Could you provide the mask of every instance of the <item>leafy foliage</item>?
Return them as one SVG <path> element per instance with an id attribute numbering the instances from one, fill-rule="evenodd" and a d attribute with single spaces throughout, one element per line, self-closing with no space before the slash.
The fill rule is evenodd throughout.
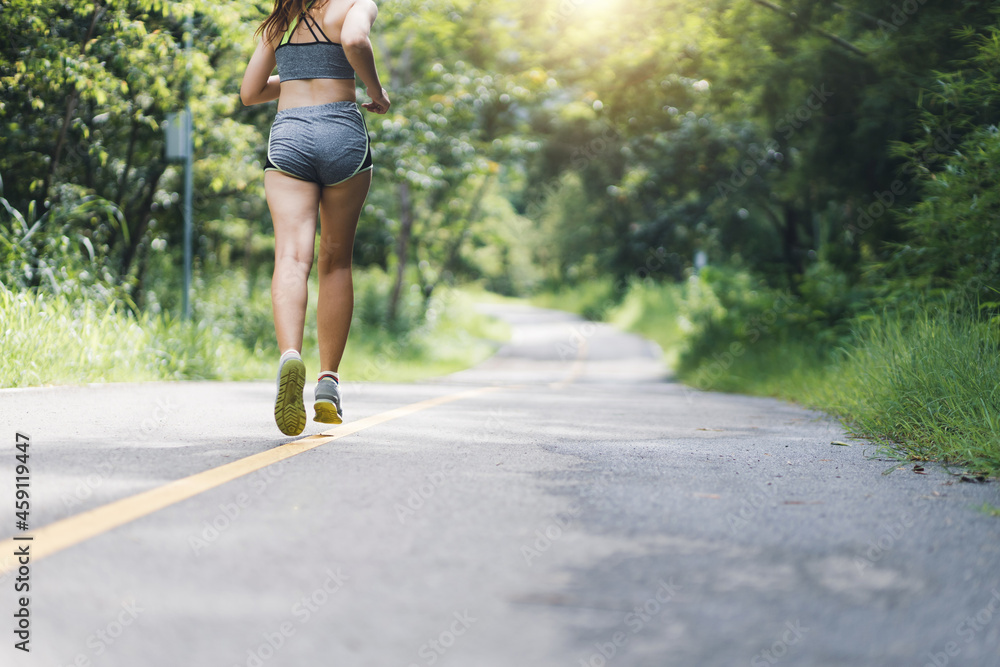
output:
<path id="1" fill-rule="evenodd" d="M 1000 28 L 992 27 L 987 35 L 974 35 L 970 29 L 962 32 L 975 46 L 976 52 L 951 71 L 939 73 L 937 84 L 926 97 L 921 112 L 922 134 L 911 142 L 896 145 L 896 153 L 908 160 L 907 169 L 918 177 L 921 199 L 901 217 L 903 228 L 907 234 L 905 241 L 894 246 L 894 253 L 879 269 L 893 277 L 892 288 L 900 292 L 933 290 L 971 295 L 984 303 L 995 303 L 1000 286 L 1000 234 L 996 222 L 1000 209 L 1000 197 L 996 185 L 1000 178 L 1000 135 L 994 122 L 1000 106 Z"/>
<path id="2" fill-rule="evenodd" d="M 235 13 L 229 6 L 199 1 L 186 3 L 157 1 L 44 3 L 36 0 L 12 0 L 4 6 L 2 24 L 8 38 L 0 41 L 0 171 L 6 178 L 5 196 L 12 209 L 30 212 L 41 224 L 40 232 L 18 241 L 30 257 L 50 257 L 52 239 L 67 238 L 99 263 L 104 284 L 123 287 L 141 301 L 147 263 L 157 248 L 179 251 L 179 170 L 164 160 L 162 126 L 166 114 L 190 102 L 196 127 L 212 129 L 196 133 L 198 213 L 205 224 L 249 191 L 257 133 L 253 126 L 232 119 L 237 103 L 232 84 L 246 47 L 245 21 L 260 10 L 242 2 Z M 193 14 L 193 40 L 200 46 L 188 56 L 183 49 L 184 18 Z M 250 220 L 261 213 L 260 201 L 242 209 Z M 114 215 L 90 216 L 79 204 L 93 210 L 98 204 Z"/>

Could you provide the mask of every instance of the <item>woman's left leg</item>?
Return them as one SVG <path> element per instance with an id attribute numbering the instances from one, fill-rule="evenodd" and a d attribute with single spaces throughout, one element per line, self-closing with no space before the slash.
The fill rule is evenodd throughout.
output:
<path id="1" fill-rule="evenodd" d="M 302 348 L 304 321 L 307 303 L 307 283 L 313 260 L 315 232 L 320 186 L 274 171 L 265 173 L 265 191 L 272 218 L 275 237 L 275 265 L 271 291 L 275 327 L 281 358 L 279 362 L 278 382 L 274 413 L 277 426 L 285 435 L 298 435 L 305 429 L 306 417 L 303 402 L 305 368 L 300 355 Z"/>
<path id="2" fill-rule="evenodd" d="M 318 256 L 319 297 L 317 315 L 317 328 L 321 367 L 321 371 L 337 372 L 345 349 L 350 327 L 354 302 L 352 271 L 352 258 L 355 235 L 361 212 L 371 184 L 371 171 L 365 171 L 340 184 L 323 188 L 320 208 L 321 226 L 320 248 Z"/>
<path id="3" fill-rule="evenodd" d="M 271 289 L 273 314 L 280 353 L 293 349 L 301 353 L 305 313 L 307 304 L 308 277 L 313 263 L 316 226 L 320 197 L 320 184 L 298 179 L 276 171 L 268 171 L 264 178 L 266 198 L 271 212 L 275 238 L 275 263 Z"/>

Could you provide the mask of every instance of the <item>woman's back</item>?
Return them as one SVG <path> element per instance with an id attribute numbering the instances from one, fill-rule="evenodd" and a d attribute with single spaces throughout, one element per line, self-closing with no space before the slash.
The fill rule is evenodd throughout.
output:
<path id="1" fill-rule="evenodd" d="M 320 3 L 314 3 L 307 11 L 305 19 L 298 20 L 288 39 L 278 36 L 271 41 L 271 47 L 277 49 L 324 42 L 326 37 L 339 48 L 342 41 L 342 32 L 348 13 L 355 4 L 357 0 L 326 0 Z M 324 104 L 341 101 L 356 101 L 356 90 L 354 77 L 348 78 L 302 78 L 282 81 L 278 109 L 283 109 Z"/>

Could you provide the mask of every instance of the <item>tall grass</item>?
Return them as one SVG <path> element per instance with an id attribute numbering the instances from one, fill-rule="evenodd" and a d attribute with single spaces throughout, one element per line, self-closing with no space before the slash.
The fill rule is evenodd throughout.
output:
<path id="1" fill-rule="evenodd" d="M 753 345 L 743 345 L 741 354 L 733 355 L 724 353 L 700 358 L 687 358 L 688 366 L 680 369 L 678 373 L 680 380 L 699 389 L 782 398 L 803 402 L 812 387 L 821 386 L 829 379 L 831 353 L 836 351 L 820 348 L 815 343 L 798 340 L 788 340 L 782 342 L 768 341 Z"/>
<path id="2" fill-rule="evenodd" d="M 807 401 L 846 417 L 859 434 L 890 441 L 894 447 L 913 458 L 941 460 L 969 465 L 993 475 L 1000 473 L 1000 356 L 998 352 L 996 324 L 974 320 L 962 310 L 932 310 L 925 308 L 909 314 L 886 313 L 859 329 L 857 342 L 828 368 L 827 381 L 808 385 Z"/>
<path id="3" fill-rule="evenodd" d="M 470 367 L 486 359 L 494 353 L 500 342 L 510 339 L 510 329 L 507 324 L 480 314 L 475 309 L 479 288 L 440 288 L 426 305 L 418 291 L 408 293 L 401 309 L 401 321 L 393 329 L 385 326 L 385 312 L 391 280 L 381 274 L 369 271 L 360 283 L 356 279 L 356 291 L 359 296 L 355 308 L 355 317 L 341 369 L 341 376 L 348 381 L 383 381 L 404 382 L 444 375 Z M 319 368 L 315 347 L 307 349 L 306 362 L 308 368 Z M 311 307 L 307 319 L 313 316 L 315 310 Z"/>
<path id="4" fill-rule="evenodd" d="M 178 379 L 216 379 L 224 376 L 242 379 L 253 375 L 252 355 L 230 335 L 209 323 L 184 323 L 168 316 L 131 315 L 112 306 L 102 306 L 90 301 L 76 301 L 65 295 L 37 295 L 27 292 L 13 292 L 0 285 L 0 386 L 9 387 L 53 384 Z"/>
<path id="5" fill-rule="evenodd" d="M 227 274 L 201 284 L 193 301 L 193 322 L 185 322 L 168 314 L 134 314 L 115 306 L 101 306 L 92 300 L 72 296 L 10 291 L 0 284 L 0 387 L 11 387 L 98 382 L 199 379 L 218 380 L 272 379 L 278 356 L 266 278 L 252 287 L 241 274 Z M 385 305 L 391 281 L 377 269 L 356 273 L 357 302 L 347 349 L 340 370 L 345 381 L 409 381 L 459 371 L 488 357 L 509 334 L 507 326 L 474 312 L 472 295 L 463 289 L 442 289 L 426 307 L 418 294 L 407 295 L 394 328 L 385 326 Z M 303 355 L 310 373 L 319 369 L 315 322 L 316 285 L 313 281 L 305 331 Z"/>

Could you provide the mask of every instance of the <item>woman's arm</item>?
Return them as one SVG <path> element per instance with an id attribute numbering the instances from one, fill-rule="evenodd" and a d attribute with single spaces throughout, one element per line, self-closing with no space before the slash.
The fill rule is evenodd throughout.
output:
<path id="1" fill-rule="evenodd" d="M 279 98 L 280 86 L 278 75 L 271 76 L 276 64 L 273 50 L 262 37 L 247 67 L 241 84 L 240 97 L 243 104 L 248 106 L 272 101 Z"/>
<path id="2" fill-rule="evenodd" d="M 370 111 L 382 114 L 387 112 L 391 104 L 384 89 L 381 85 L 375 63 L 373 50 L 369 37 L 372 26 L 378 14 L 378 10 L 373 0 L 357 0 L 348 12 L 344 20 L 341 31 L 341 42 L 348 60 L 363 82 L 372 101 L 361 105 Z"/>

